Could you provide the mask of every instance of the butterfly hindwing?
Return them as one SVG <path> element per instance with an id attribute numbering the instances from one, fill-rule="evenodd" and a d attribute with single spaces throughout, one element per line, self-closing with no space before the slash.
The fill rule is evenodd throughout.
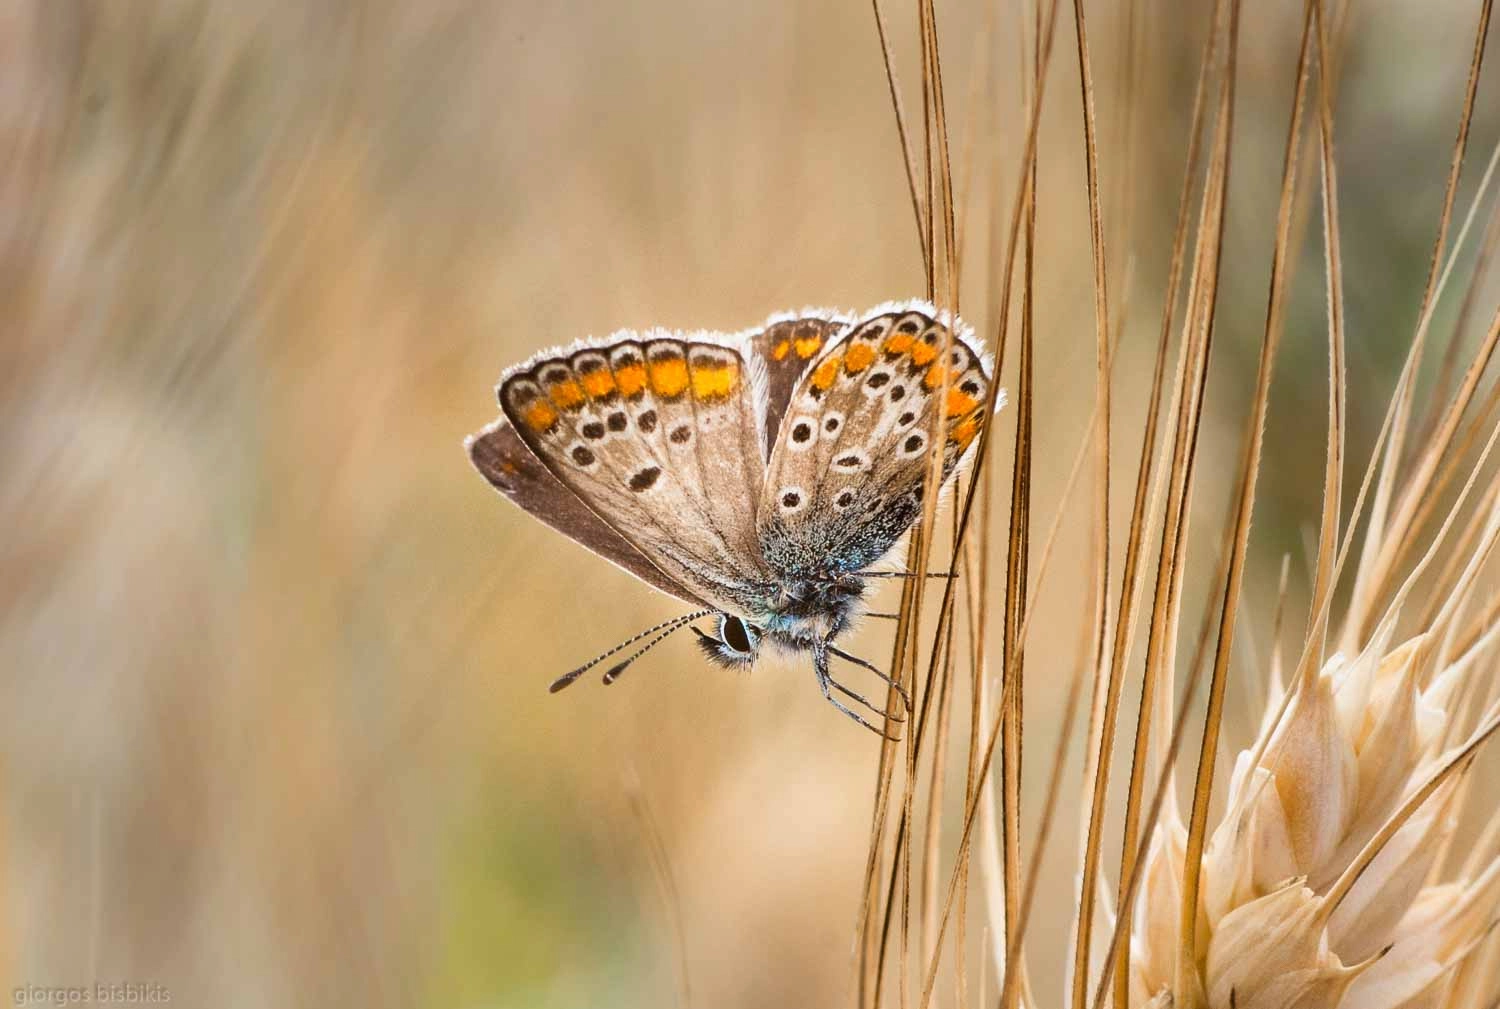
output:
<path id="1" fill-rule="evenodd" d="M 497 389 L 501 406 L 525 444 L 565 486 L 688 593 L 731 612 L 742 612 L 764 593 L 765 576 L 756 538 L 755 511 L 761 480 L 761 436 L 750 373 L 739 347 L 707 335 L 692 340 L 657 332 L 643 335 L 623 334 L 601 344 L 536 359 L 508 372 Z"/>
<path id="2" fill-rule="evenodd" d="M 749 336 L 752 348 L 765 372 L 764 425 L 767 449 L 775 445 L 780 425 L 799 380 L 809 364 L 836 335 L 853 320 L 838 313 L 806 310 L 795 315 L 774 317 L 762 328 Z"/>
<path id="3" fill-rule="evenodd" d="M 667 576 L 638 549 L 596 514 L 586 503 L 552 474 L 523 442 L 508 420 L 502 417 L 466 441 L 472 463 L 492 486 L 528 513 L 587 548 L 663 592 L 699 606 L 702 602 Z"/>
<path id="4" fill-rule="evenodd" d="M 770 566 L 783 573 L 811 569 L 859 571 L 884 556 L 920 514 L 933 434 L 942 439 L 944 482 L 982 430 L 990 381 L 988 365 L 971 332 L 960 324 L 953 334 L 928 304 L 881 309 L 850 326 L 812 362 L 792 395 L 772 451 L 759 508 L 760 547 Z"/>

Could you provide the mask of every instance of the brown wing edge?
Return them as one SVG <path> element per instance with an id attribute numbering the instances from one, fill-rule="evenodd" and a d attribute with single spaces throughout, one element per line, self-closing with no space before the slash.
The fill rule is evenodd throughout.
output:
<path id="1" fill-rule="evenodd" d="M 465 448 L 473 465 L 491 486 L 529 514 L 608 561 L 664 593 L 699 607 L 705 604 L 661 571 L 641 552 L 553 475 L 525 444 L 506 418 L 502 417 L 464 440 Z"/>

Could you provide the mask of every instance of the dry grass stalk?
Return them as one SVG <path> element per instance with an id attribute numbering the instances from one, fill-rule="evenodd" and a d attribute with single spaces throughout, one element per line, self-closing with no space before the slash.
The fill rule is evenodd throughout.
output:
<path id="1" fill-rule="evenodd" d="M 1500 337 L 1499 311 L 1455 384 L 1464 340 L 1500 230 L 1500 208 L 1494 211 L 1446 345 L 1435 397 L 1423 410 L 1416 380 L 1440 299 L 1491 180 L 1488 170 L 1455 242 L 1449 243 L 1493 3 L 1482 2 L 1431 261 L 1406 361 L 1353 507 L 1345 509 L 1345 309 L 1333 100 L 1348 9 L 1306 0 L 1290 110 L 1264 330 L 1231 509 L 1196 655 L 1177 662 L 1195 471 L 1213 349 L 1231 173 L 1241 2 L 1221 0 L 1204 49 L 1127 532 L 1121 543 L 1110 528 L 1112 464 L 1125 439 L 1112 437 L 1113 334 L 1123 329 L 1107 295 L 1109 247 L 1085 12 L 1074 3 L 1098 355 L 1095 404 L 1078 460 L 1093 458 L 1085 664 L 1093 674 L 1069 990 L 1071 1006 L 1397 1009 L 1492 1007 L 1500 990 L 1500 815 L 1474 784 L 1475 760 L 1500 725 L 1499 612 L 1491 563 L 1500 534 L 1500 491 L 1492 463 L 1500 389 L 1488 369 Z M 986 558 L 965 541 L 974 522 L 989 539 L 994 491 L 987 430 L 972 481 L 960 495 L 950 554 L 942 558 L 930 508 L 911 551 L 914 566 L 952 564 L 971 584 L 947 584 L 925 670 L 912 691 L 924 699 L 905 746 L 903 784 L 893 746 L 882 760 L 861 929 L 859 1005 L 968 1002 L 964 937 L 975 822 L 979 822 L 990 962 L 978 966 L 980 993 L 990 965 L 998 971 L 999 1006 L 1036 1005 L 1023 946 L 1083 678 L 1072 683 L 1035 838 L 1023 849 L 1020 783 L 1023 672 L 1028 618 L 1080 466 L 1075 466 L 1037 565 L 1030 562 L 1036 147 L 1058 4 L 1038 2 L 1022 16 L 1036 43 L 1024 65 L 1026 134 L 1008 218 L 996 217 L 996 368 L 1006 368 L 1012 301 L 1020 302 L 1015 437 L 1003 597 L 991 600 Z M 1285 684 L 1280 647 L 1287 564 L 1258 732 L 1237 751 L 1225 788 L 1215 790 L 1232 650 L 1243 619 L 1242 591 L 1270 392 L 1310 190 L 1320 209 L 1329 369 L 1323 497 L 1306 630 Z M 947 303 L 958 306 L 956 249 L 936 13 L 929 2 L 919 6 L 927 170 L 922 196 L 879 2 L 875 10 L 932 291 L 947 280 Z M 1115 748 L 1154 545 L 1156 565 L 1116 867 L 1105 843 Z M 962 827 L 945 856 L 938 826 L 944 759 L 961 724 L 948 707 L 961 680 L 975 683 Z M 920 671 L 922 582 L 907 584 L 897 645 L 898 668 Z M 926 788 L 920 944 L 908 945 L 916 795 Z M 1000 663 L 990 665 L 985 610 L 1002 606 Z M 955 648 L 958 598 L 968 598 L 972 648 Z M 1461 848 L 1454 833 L 1467 810 L 1483 818 L 1477 841 Z M 1174 374 L 1167 372 L 1183 277 L 1187 288 Z M 1207 678 L 1207 713 L 1195 724 L 1186 716 Z M 885 813 L 899 786 L 903 807 L 893 832 Z M 1185 741 L 1200 737 L 1196 761 L 1181 764 Z M 1137 11 L 1131 7 L 1124 47 L 1131 55 Z M 947 887 L 939 904 L 938 870 L 946 861 Z M 944 963 L 960 975 L 945 988 Z"/>

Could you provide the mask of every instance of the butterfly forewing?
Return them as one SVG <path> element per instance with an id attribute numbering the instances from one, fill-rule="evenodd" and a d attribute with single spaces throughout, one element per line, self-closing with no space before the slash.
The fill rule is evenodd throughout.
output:
<path id="1" fill-rule="evenodd" d="M 502 417 L 466 442 L 472 463 L 492 486 L 527 512 L 577 542 L 658 589 L 698 606 L 703 602 L 667 576 L 637 548 L 598 515 L 582 499 L 555 477 L 522 441 L 509 422 Z"/>
<path id="2" fill-rule="evenodd" d="M 764 595 L 766 578 L 756 537 L 755 508 L 761 482 L 761 436 L 748 367 L 737 347 L 709 340 L 690 340 L 664 335 L 613 339 L 603 344 L 531 361 L 503 377 L 499 390 L 500 405 L 525 443 L 561 482 L 651 561 L 692 595 L 733 612 L 745 612 Z"/>
<path id="3" fill-rule="evenodd" d="M 942 441 L 944 481 L 976 439 L 984 422 L 990 377 L 979 347 L 962 327 L 954 334 L 927 310 L 897 309 L 878 313 L 852 324 L 814 359 L 791 396 L 771 457 L 759 507 L 760 547 L 769 564 L 778 572 L 853 571 L 865 568 L 887 553 L 920 513 L 934 432 Z"/>

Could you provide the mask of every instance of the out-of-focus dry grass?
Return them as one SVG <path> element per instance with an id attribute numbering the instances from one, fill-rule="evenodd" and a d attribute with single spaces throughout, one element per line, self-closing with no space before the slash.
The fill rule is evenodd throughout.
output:
<path id="1" fill-rule="evenodd" d="M 490 388 L 501 367 L 543 346 L 628 325 L 738 328 L 803 303 L 859 307 L 921 291 L 921 268 L 873 24 L 865 6 L 423 4 L 15 3 L 0 9 L 0 652 L 3 663 L 0 972 L 6 985 L 164 984 L 178 1005 L 659 1006 L 675 997 L 677 952 L 638 806 L 661 833 L 675 883 L 694 1005 L 830 1005 L 844 998 L 874 773 L 875 741 L 826 708 L 804 669 L 772 665 L 741 677 L 705 667 L 685 639 L 665 646 L 608 691 L 592 683 L 549 698 L 549 678 L 676 608 L 499 501 L 467 467 L 458 440 L 495 414 Z M 1399 350 L 1386 336 L 1410 330 L 1449 140 L 1470 4 L 1360 6 L 1340 106 L 1350 323 L 1352 458 L 1367 444 Z M 1037 501 L 1053 506 L 1092 396 L 1075 377 L 1092 364 L 1087 231 L 1075 102 L 1057 100 L 1043 130 Z M 1226 299 L 1260 309 L 1298 4 L 1248 18 L 1231 229 Z M 1137 124 L 1130 298 L 1155 307 L 1200 17 L 1192 4 L 1158 4 Z M 1317 511 L 1323 401 L 1320 264 L 1309 263 L 1289 335 L 1258 519 L 1266 573 Z M 983 12 L 953 5 L 942 36 L 962 182 L 1013 173 L 1019 120 L 972 123 L 967 101 L 982 38 L 1003 69 L 1017 45 L 1006 10 L 988 37 Z M 1259 315 L 1225 310 L 1217 408 L 1236 419 Z M 986 323 L 987 215 L 1004 194 L 964 188 L 972 318 Z M 1044 670 L 1071 662 L 1072 631 L 1033 655 L 1028 730 L 1048 737 L 1057 702 Z M 1074 612 L 1081 543 L 1065 542 L 1038 624 Z M 1055 907 L 1038 907 L 1031 949 L 1066 939 L 1068 873 L 1058 864 Z M 1474 149 L 1488 151 L 1498 131 L 1493 88 L 1477 111 Z M 1121 108 L 1102 92 L 1105 165 L 1119 148 Z M 1092 26 L 1105 83 L 1115 56 L 1109 11 Z M 1126 390 L 1142 384 L 1131 328 L 1120 369 Z M 904 66 L 913 65 L 910 16 L 891 11 Z M 1054 95 L 1073 95 L 1075 71 L 1059 59 Z M 1202 506 L 1217 517 L 1229 491 L 1206 486 Z M 1001 69 L 997 86 L 1019 110 L 1019 82 Z M 859 641 L 878 657 L 888 639 L 874 626 Z"/>

